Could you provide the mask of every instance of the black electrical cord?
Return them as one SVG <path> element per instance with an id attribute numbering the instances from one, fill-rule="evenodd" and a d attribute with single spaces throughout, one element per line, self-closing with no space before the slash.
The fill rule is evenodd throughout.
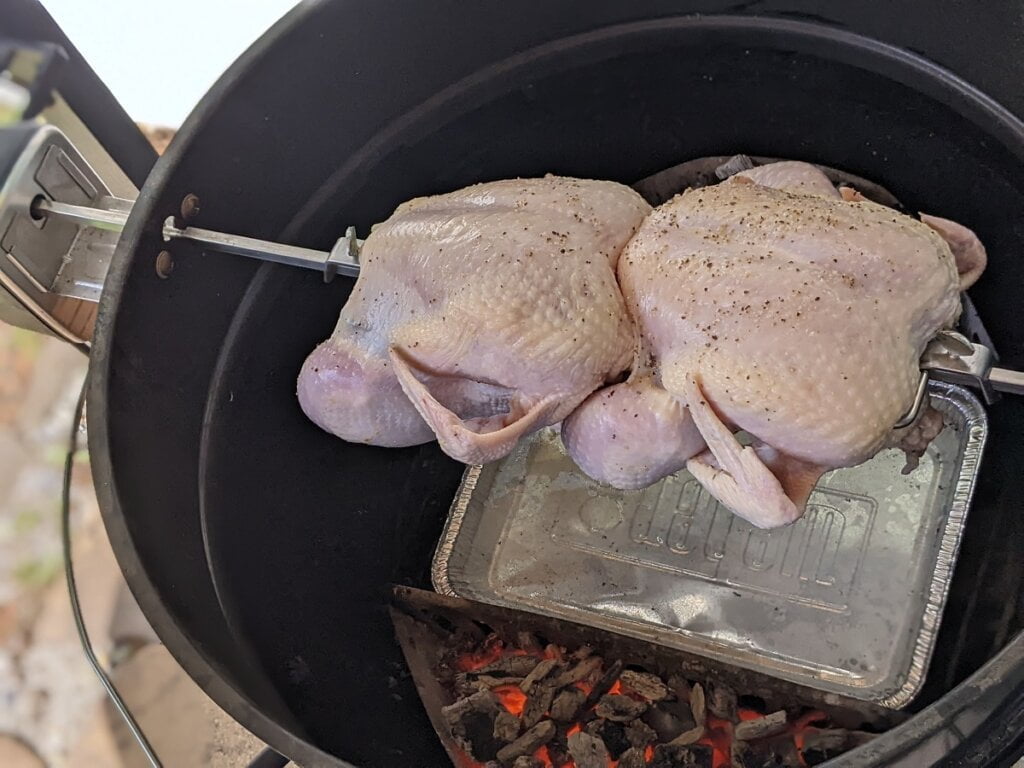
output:
<path id="1" fill-rule="evenodd" d="M 162 764 L 110 678 L 96 657 L 84 622 L 73 569 L 70 519 L 70 503 L 71 485 L 74 461 L 78 448 L 78 439 L 87 390 L 84 382 L 76 404 L 70 433 L 64 471 L 61 502 L 61 527 L 65 574 L 76 631 L 89 664 L 100 681 L 109 697 L 153 768 L 162 768 Z"/>

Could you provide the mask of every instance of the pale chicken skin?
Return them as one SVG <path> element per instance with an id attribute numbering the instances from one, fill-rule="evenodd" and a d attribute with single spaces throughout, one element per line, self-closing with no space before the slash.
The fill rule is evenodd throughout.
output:
<path id="1" fill-rule="evenodd" d="M 401 205 L 389 219 L 374 228 L 362 247 L 360 276 L 332 335 L 308 356 L 297 381 L 300 407 L 320 427 L 348 441 L 395 447 L 424 443 L 436 437 L 445 453 L 465 463 L 484 463 L 505 456 L 522 436 L 563 419 L 596 389 L 626 371 L 632 362 L 635 334 L 614 274 L 621 252 L 651 208 L 634 190 L 616 183 L 550 176 L 479 184 L 452 193 L 417 199 Z"/>
<path id="2" fill-rule="evenodd" d="M 814 166 L 783 162 L 749 171 L 714 187 L 688 191 L 652 212 L 620 258 L 619 283 L 640 332 L 637 361 L 629 382 L 599 390 L 566 420 L 561 435 L 572 458 L 593 478 L 621 488 L 641 488 L 685 466 L 725 506 L 759 527 L 775 527 L 797 520 L 820 474 L 835 467 L 859 465 L 885 446 L 904 441 L 911 452 L 917 452 L 942 428 L 930 411 L 911 428 L 894 433 L 894 425 L 910 409 L 920 373 L 918 361 L 927 343 L 940 329 L 953 325 L 960 312 L 959 291 L 979 276 L 985 251 L 969 229 L 931 226 L 859 197 L 843 197 Z M 732 433 L 743 430 L 754 437 L 751 447 L 742 447 Z"/>

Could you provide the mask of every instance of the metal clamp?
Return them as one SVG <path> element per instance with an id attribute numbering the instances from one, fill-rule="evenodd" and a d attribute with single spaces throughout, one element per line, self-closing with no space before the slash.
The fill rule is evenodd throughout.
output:
<path id="1" fill-rule="evenodd" d="M 964 336 L 956 332 L 947 330 L 939 333 L 929 344 L 921 360 L 921 370 L 936 378 L 951 383 L 964 385 L 979 390 L 988 405 L 998 401 L 996 382 L 992 377 L 993 371 L 1003 371 L 994 367 L 994 355 L 989 347 L 973 343 Z"/>
<path id="2" fill-rule="evenodd" d="M 343 237 L 339 239 L 329 253 L 323 267 L 324 283 L 330 283 L 338 273 L 353 275 L 358 275 L 359 267 L 359 260 L 361 243 L 356 237 L 356 231 L 354 227 L 348 227 Z M 351 268 L 355 267 L 354 274 Z"/>
<path id="3" fill-rule="evenodd" d="M 35 319 L 66 340 L 80 345 L 85 340 L 69 330 L 56 316 L 60 297 L 67 296 L 97 301 L 117 237 L 106 237 L 68 221 L 47 219 L 34 212 L 33 207 L 38 200 L 56 201 L 101 209 L 115 204 L 105 184 L 62 133 L 53 126 L 23 123 L 0 131 L 0 283 Z"/>
<path id="4" fill-rule="evenodd" d="M 1024 372 L 995 366 L 995 354 L 989 346 L 971 342 L 960 334 L 950 331 L 944 331 L 927 348 L 921 367 L 935 377 L 948 382 L 962 384 L 980 390 L 987 404 L 992 404 L 998 401 L 1000 393 L 1024 395 Z"/>
<path id="5" fill-rule="evenodd" d="M 966 336 L 951 330 L 943 330 L 928 344 L 920 362 L 921 373 L 914 402 L 910 410 L 893 427 L 897 429 L 908 427 L 916 420 L 926 400 L 927 385 L 929 378 L 969 387 L 980 392 L 987 405 L 991 405 L 998 401 L 1001 393 L 1024 395 L 1024 372 L 995 367 L 996 356 L 992 348 L 984 344 L 971 342 Z"/>
<path id="6" fill-rule="evenodd" d="M 120 234 L 131 212 L 133 201 L 112 196 L 105 184 L 70 142 L 56 127 L 24 124 L 0 132 L 0 283 L 41 322 L 66 339 L 81 343 L 52 316 L 54 301 L 61 296 L 97 303 Z M 218 252 L 321 271 L 327 283 L 339 274 L 358 276 L 361 242 L 351 226 L 328 252 L 187 226 L 179 226 L 170 218 L 162 228 L 165 240 L 187 240 Z"/>

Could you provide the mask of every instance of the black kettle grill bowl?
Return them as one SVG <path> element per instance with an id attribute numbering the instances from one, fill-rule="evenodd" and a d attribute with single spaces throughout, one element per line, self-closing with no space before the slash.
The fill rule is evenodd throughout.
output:
<path id="1" fill-rule="evenodd" d="M 565 4 L 404 4 L 403 9 L 338 2 L 305 6 L 293 12 L 237 62 L 201 103 L 149 178 L 121 241 L 103 301 L 92 363 L 90 446 L 105 519 L 120 561 L 143 609 L 173 654 L 214 699 L 260 736 L 304 765 L 441 766 L 446 760 L 407 676 L 384 609 L 389 583 L 426 586 L 430 555 L 463 469 L 432 444 L 398 451 L 346 444 L 307 422 L 295 401 L 295 377 L 306 354 L 330 332 L 353 281 L 324 284 L 318 274 L 172 245 L 175 271 L 164 281 L 154 271 L 161 223 L 189 192 L 201 197 L 200 226 L 325 248 L 351 223 L 364 234 L 404 199 L 490 179 L 553 173 L 631 181 L 690 158 L 739 152 L 817 161 L 883 183 L 913 209 L 952 217 L 976 229 L 989 248 L 991 264 L 972 293 L 1006 366 L 1024 367 L 1024 329 L 1016 310 L 1024 273 L 1024 134 L 1015 117 L 963 82 L 921 58 L 822 22 L 755 16 L 677 16 L 679 3 L 588 4 L 585 20 Z M 959 724 L 971 755 L 1005 750 L 1024 654 L 1009 638 L 1019 625 L 1024 403 L 1007 398 L 990 409 L 991 438 L 929 681 L 920 704 L 942 701 L 850 759 L 861 765 L 929 748 L 954 749 L 958 739 L 935 734 L 972 706 L 981 730 Z M 935 4 L 920 4 L 923 13 L 853 10 L 841 22 L 893 40 L 912 35 L 898 18 L 926 24 Z M 917 42 L 938 59 L 958 37 L 948 19 Z M 1001 57 L 992 56 L 991 82 L 1007 85 Z M 1002 653 L 964 686 L 948 692 L 1003 647 Z M 996 41 L 1006 57 L 1015 39 L 1009 31 Z"/>

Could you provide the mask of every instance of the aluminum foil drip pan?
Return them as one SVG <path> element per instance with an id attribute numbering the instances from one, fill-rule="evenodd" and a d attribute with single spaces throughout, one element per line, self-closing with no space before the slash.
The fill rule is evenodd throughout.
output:
<path id="1" fill-rule="evenodd" d="M 618 491 L 599 485 L 582 474 L 565 454 L 555 429 L 540 431 L 501 462 L 467 469 L 433 560 L 433 582 L 438 592 L 553 615 L 671 646 L 813 687 L 900 709 L 920 691 L 934 646 L 987 432 L 986 414 L 977 399 L 963 388 L 933 381 L 930 385 L 931 402 L 944 414 L 946 426 L 912 473 L 903 476 L 904 455 L 888 449 L 863 465 L 826 473 L 812 494 L 805 516 L 790 527 L 769 531 L 757 530 L 721 507 L 686 471 L 642 491 Z"/>

